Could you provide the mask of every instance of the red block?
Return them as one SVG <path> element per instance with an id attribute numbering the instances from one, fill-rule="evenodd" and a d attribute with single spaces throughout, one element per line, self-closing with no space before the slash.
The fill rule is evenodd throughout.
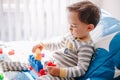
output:
<path id="1" fill-rule="evenodd" d="M 42 75 L 46 75 L 46 73 L 44 69 L 41 69 L 40 72 L 41 77 Z"/>
<path id="2" fill-rule="evenodd" d="M 4 53 L 3 52 L 2 48 L 0 48 L 0 54 Z"/>
<path id="3" fill-rule="evenodd" d="M 15 54 L 14 50 L 12 50 L 7 53 L 10 55 L 14 55 Z"/>
<path id="4" fill-rule="evenodd" d="M 29 66 L 29 69 L 32 70 L 33 69 L 32 66 Z"/>
<path id="5" fill-rule="evenodd" d="M 57 65 L 52 62 L 48 62 L 47 65 L 50 66 L 55 66 Z"/>

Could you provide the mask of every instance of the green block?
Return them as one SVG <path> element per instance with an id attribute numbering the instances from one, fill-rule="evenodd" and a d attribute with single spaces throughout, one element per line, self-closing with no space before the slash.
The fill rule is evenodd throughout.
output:
<path id="1" fill-rule="evenodd" d="M 3 80 L 4 78 L 4 77 L 3 73 L 0 73 L 0 80 Z"/>

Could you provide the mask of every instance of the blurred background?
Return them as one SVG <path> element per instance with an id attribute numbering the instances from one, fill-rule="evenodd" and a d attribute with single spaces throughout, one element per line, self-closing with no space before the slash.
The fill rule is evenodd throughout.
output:
<path id="1" fill-rule="evenodd" d="M 66 13 L 66 8 L 68 5 L 78 1 L 83 1 L 81 0 L 0 0 L 0 41 L 4 41 L 8 42 L 9 41 L 32 41 L 48 39 L 56 36 L 63 35 L 68 32 L 67 22 Z M 120 20 L 120 10 L 119 6 L 120 0 L 88 0 L 91 1 L 100 7 L 104 9 L 114 16 L 116 18 Z"/>

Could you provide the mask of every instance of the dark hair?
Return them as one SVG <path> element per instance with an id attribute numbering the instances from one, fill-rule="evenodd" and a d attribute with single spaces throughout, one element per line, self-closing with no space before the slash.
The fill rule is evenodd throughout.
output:
<path id="1" fill-rule="evenodd" d="M 89 1 L 80 1 L 82 2 L 78 2 L 71 5 L 67 7 L 68 11 L 74 11 L 79 13 L 79 18 L 81 22 L 88 24 L 93 24 L 96 28 L 96 26 L 98 23 L 100 19 L 100 10 L 96 5 Z"/>

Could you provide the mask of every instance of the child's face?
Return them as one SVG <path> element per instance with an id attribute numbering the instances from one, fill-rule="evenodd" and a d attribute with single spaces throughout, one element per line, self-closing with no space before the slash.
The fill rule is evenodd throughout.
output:
<path id="1" fill-rule="evenodd" d="M 69 25 L 69 29 L 71 33 L 74 37 L 84 38 L 88 36 L 90 29 L 89 30 L 90 26 L 89 28 L 90 24 L 86 24 L 80 21 L 78 15 L 78 13 L 76 12 L 71 11 L 73 12 L 68 12 L 68 20 L 70 27 Z"/>

